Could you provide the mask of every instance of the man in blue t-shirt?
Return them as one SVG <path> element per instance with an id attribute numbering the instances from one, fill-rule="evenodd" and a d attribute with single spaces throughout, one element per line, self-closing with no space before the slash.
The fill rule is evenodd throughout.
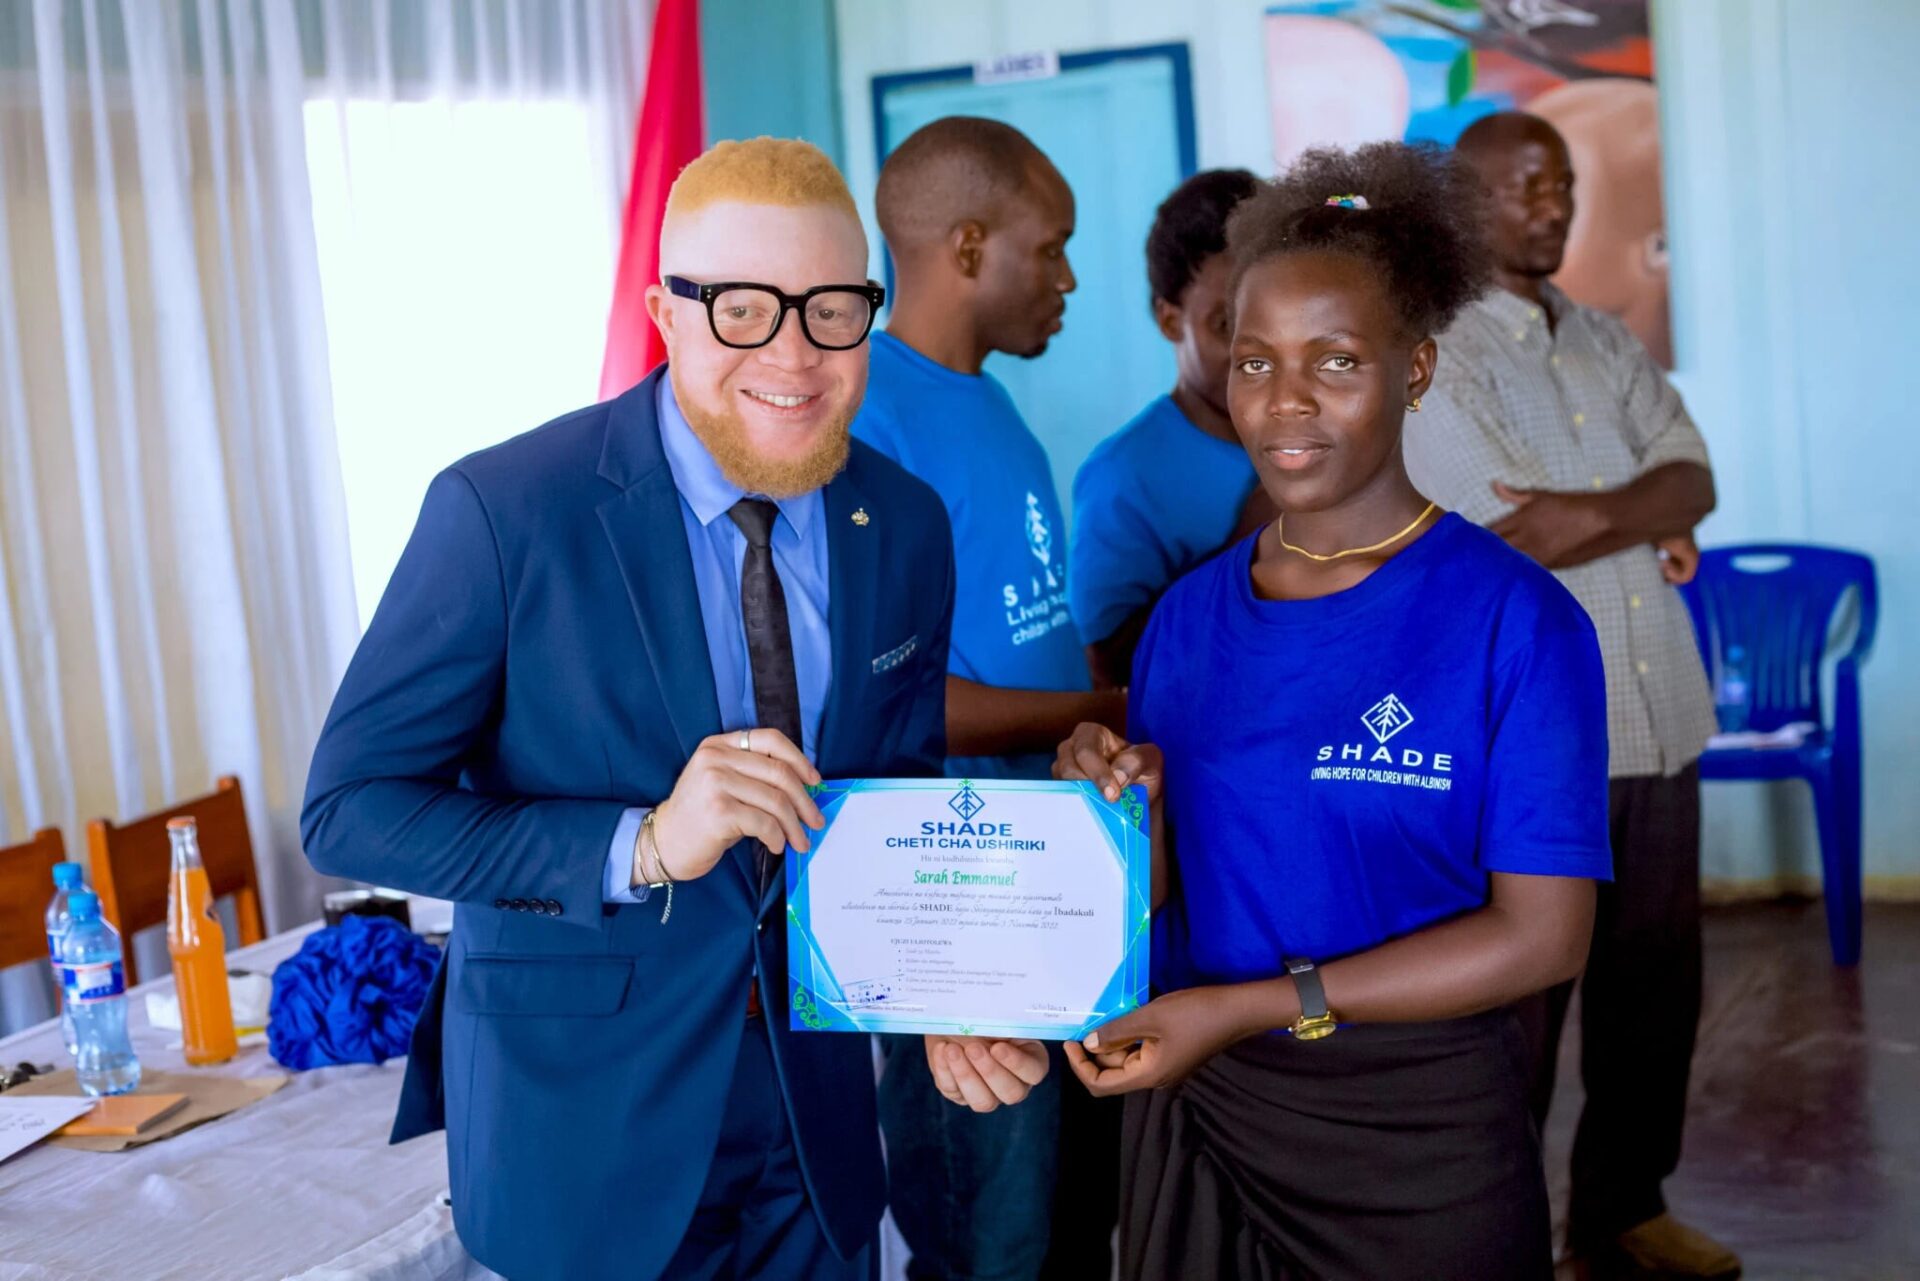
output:
<path id="1" fill-rule="evenodd" d="M 950 116 L 921 128 L 891 153 L 880 174 L 875 207 L 897 271 L 892 315 L 886 332 L 873 334 L 867 396 L 851 430 L 936 489 L 948 510 L 955 542 L 956 594 L 947 691 L 948 773 L 962 777 L 1048 778 L 1058 743 L 1082 720 L 1124 725 L 1124 693 L 1093 690 L 1069 604 L 1066 533 L 1046 451 L 983 362 L 994 351 L 1037 357 L 1058 329 L 1074 279 L 1065 251 L 1076 217 L 1072 192 L 1045 155 L 1017 129 L 986 119 Z M 1117 1131 L 1096 1141 L 1062 1140 L 1060 1069 L 1019 1108 L 973 1115 L 940 1097 L 918 1040 L 891 1051 L 881 1091 L 894 1216 L 913 1253 L 913 1278 L 1038 1277 L 1052 1245 L 1061 1275 L 1103 1275 L 1116 1202 L 1076 1170 L 1063 1171 L 1055 1198 L 1056 1161 L 1064 1152 L 1106 1167 L 1108 1188 L 1119 1157 Z"/>
<path id="2" fill-rule="evenodd" d="M 1160 205 L 1145 246 L 1155 322 L 1176 351 L 1177 384 L 1094 450 L 1075 475 L 1070 603 L 1096 684 L 1116 688 L 1129 685 L 1134 651 L 1154 603 L 1174 580 L 1271 516 L 1264 494 L 1256 490 L 1254 469 L 1235 432 L 1225 404 L 1231 333 L 1231 264 L 1225 252 L 1227 215 L 1257 187 L 1253 173 L 1238 169 L 1204 171 L 1186 180 Z"/>

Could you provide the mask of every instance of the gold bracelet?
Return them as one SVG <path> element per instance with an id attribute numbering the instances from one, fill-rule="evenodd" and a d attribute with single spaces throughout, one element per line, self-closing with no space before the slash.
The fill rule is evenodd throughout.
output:
<path id="1" fill-rule="evenodd" d="M 649 889 L 664 887 L 666 891 L 666 899 L 660 920 L 663 925 L 669 920 L 672 911 L 674 882 L 667 869 L 659 846 L 655 821 L 656 810 L 649 810 L 642 821 L 641 838 L 644 843 L 651 844 L 656 875 L 660 877 L 659 881 L 649 883 Z"/>

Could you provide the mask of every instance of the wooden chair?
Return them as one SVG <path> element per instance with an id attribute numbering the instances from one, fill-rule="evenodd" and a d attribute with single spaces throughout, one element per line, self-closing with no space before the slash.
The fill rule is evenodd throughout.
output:
<path id="1" fill-rule="evenodd" d="M 120 825 L 98 818 L 88 825 L 90 868 L 104 913 L 126 940 L 126 981 L 129 986 L 139 982 L 130 941 L 135 932 L 166 921 L 170 885 L 171 847 L 166 828 L 169 819 L 185 816 L 196 820 L 200 848 L 214 898 L 234 896 L 240 946 L 258 942 L 265 936 L 256 869 L 239 780 L 229 775 L 219 779 L 212 793 Z"/>
<path id="2" fill-rule="evenodd" d="M 60 830 L 48 827 L 37 832 L 27 843 L 0 848 L 0 970 L 31 961 L 49 961 L 44 914 L 53 892 L 52 871 L 55 864 L 65 860 L 64 842 Z"/>

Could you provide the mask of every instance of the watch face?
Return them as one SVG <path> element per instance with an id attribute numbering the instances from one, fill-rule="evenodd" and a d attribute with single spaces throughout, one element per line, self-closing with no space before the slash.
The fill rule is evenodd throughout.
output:
<path id="1" fill-rule="evenodd" d="M 1336 1030 L 1336 1021 L 1330 1013 L 1309 1019 L 1303 1019 L 1292 1028 L 1295 1039 L 1306 1041 L 1321 1039 L 1331 1035 Z"/>

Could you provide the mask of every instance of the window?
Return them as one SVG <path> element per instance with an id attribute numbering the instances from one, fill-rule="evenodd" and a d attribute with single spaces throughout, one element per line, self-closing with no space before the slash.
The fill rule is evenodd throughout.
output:
<path id="1" fill-rule="evenodd" d="M 463 457 L 596 399 L 617 246 L 613 204 L 599 177 L 589 108 L 571 101 L 407 102 L 314 100 L 305 109 L 306 143 L 355 586 L 362 626 L 366 626 L 412 529 L 426 488 L 436 472 Z"/>

